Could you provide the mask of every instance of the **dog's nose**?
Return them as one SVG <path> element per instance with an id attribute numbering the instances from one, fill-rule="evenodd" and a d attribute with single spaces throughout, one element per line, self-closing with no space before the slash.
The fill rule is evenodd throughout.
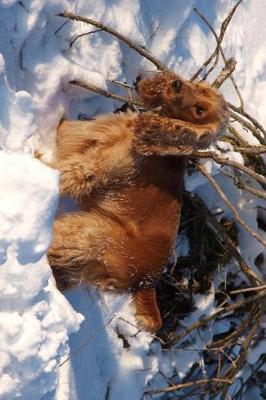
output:
<path id="1" fill-rule="evenodd" d="M 136 79 L 133 83 L 134 90 L 137 91 L 138 90 L 138 86 L 139 82 L 143 79 L 141 76 L 142 75 L 138 75 L 136 78 Z"/>
<path id="2" fill-rule="evenodd" d="M 171 87 L 172 85 L 172 88 L 176 91 L 174 92 L 179 93 L 182 87 L 182 81 L 180 80 L 175 80 L 174 82 L 173 80 Z"/>

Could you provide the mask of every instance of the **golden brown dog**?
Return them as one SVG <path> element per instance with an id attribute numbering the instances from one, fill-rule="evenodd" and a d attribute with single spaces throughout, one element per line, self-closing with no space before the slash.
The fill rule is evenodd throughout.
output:
<path id="1" fill-rule="evenodd" d="M 48 258 L 60 291 L 83 283 L 94 284 L 103 289 L 115 289 L 121 291 L 131 291 L 137 319 L 141 327 L 154 332 L 161 328 L 161 317 L 157 306 L 155 290 L 156 281 L 172 252 L 178 227 L 182 201 L 183 175 L 186 157 L 180 157 L 191 153 L 194 149 L 207 147 L 225 126 L 228 115 L 226 104 L 221 95 L 214 89 L 205 84 L 186 81 L 173 74 L 165 73 L 157 73 L 153 78 L 140 81 L 138 85 L 139 97 L 148 108 L 159 107 L 159 112 L 128 113 L 103 116 L 93 121 L 64 121 L 59 127 L 54 161 L 51 166 L 60 170 L 61 174 L 60 190 L 62 195 L 67 195 L 79 200 L 80 212 L 65 214 L 56 220 L 54 226 L 54 238 L 48 253 Z"/>

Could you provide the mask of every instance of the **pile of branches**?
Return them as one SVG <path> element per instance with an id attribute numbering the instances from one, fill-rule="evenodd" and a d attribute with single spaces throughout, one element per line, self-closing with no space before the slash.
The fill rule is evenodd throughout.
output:
<path id="1" fill-rule="evenodd" d="M 218 321 L 232 314 L 239 316 L 239 324 L 232 326 L 227 332 L 214 336 L 203 353 L 205 365 L 211 364 L 209 375 L 201 379 L 199 367 L 192 368 L 190 373 L 181 380 L 176 377 L 166 379 L 166 387 L 158 389 L 145 389 L 144 398 L 152 398 L 160 393 L 164 398 L 202 398 L 241 399 L 250 382 L 260 385 L 259 372 L 265 360 L 261 357 L 256 368 L 241 385 L 232 398 L 227 394 L 238 373 L 245 367 L 248 350 L 257 344 L 263 335 L 261 322 L 266 308 L 266 286 L 261 277 L 244 259 L 238 249 L 237 236 L 237 223 L 265 247 L 266 241 L 243 220 L 238 210 L 232 203 L 217 181 L 206 169 L 200 159 L 210 159 L 221 166 L 221 173 L 232 179 L 237 187 L 253 196 L 266 200 L 265 187 L 266 187 L 265 166 L 262 156 L 266 151 L 266 131 L 256 119 L 245 111 L 244 102 L 233 76 L 236 62 L 233 58 L 227 59 L 222 47 L 222 42 L 228 26 L 241 1 L 240 0 L 230 11 L 217 34 L 207 19 L 197 9 L 193 9 L 214 35 L 216 42 L 216 47 L 210 56 L 192 77 L 192 81 L 196 79 L 206 80 L 210 75 L 214 76 L 220 57 L 223 61 L 224 67 L 212 84 L 217 89 L 227 80 L 231 81 L 239 100 L 238 107 L 228 102 L 231 118 L 227 132 L 222 140 L 229 142 L 235 151 L 242 154 L 245 164 L 238 163 L 215 151 L 194 151 L 189 162 L 190 172 L 199 171 L 217 191 L 234 216 L 234 221 L 213 215 L 202 200 L 196 195 L 186 192 L 180 230 L 187 236 L 190 246 L 190 251 L 186 257 L 177 258 L 163 275 L 158 287 L 158 298 L 164 322 L 164 327 L 156 339 L 162 343 L 162 347 L 170 350 L 176 346 L 194 331 L 206 328 L 211 321 Z M 208 293 L 212 285 L 212 279 L 214 272 L 226 266 L 230 262 L 237 264 L 245 279 L 236 281 L 232 280 L 224 287 L 215 289 L 216 310 L 210 315 L 205 316 L 186 328 L 180 328 L 179 321 L 193 310 L 193 294 L 198 293 Z M 67 19 L 63 25 L 71 21 L 79 21 L 97 28 L 72 38 L 70 48 L 83 36 L 102 31 L 106 32 L 126 44 L 154 65 L 158 70 L 169 71 L 169 68 L 146 49 L 110 27 L 91 19 L 67 12 L 59 15 Z M 88 83 L 75 80 L 70 83 L 124 103 L 122 110 L 130 106 L 136 111 L 143 107 L 131 86 L 124 82 L 113 81 L 112 83 L 124 87 L 126 92 L 125 97 L 96 87 Z M 240 132 L 243 128 L 257 139 L 259 146 L 250 146 Z M 258 271 L 263 263 L 262 253 L 256 259 Z M 259 227 L 265 231 L 265 221 L 259 220 Z M 234 350 L 236 345 L 240 347 L 236 354 Z M 248 180 L 257 184 L 247 184 Z M 227 166 L 225 171 L 222 166 Z"/>

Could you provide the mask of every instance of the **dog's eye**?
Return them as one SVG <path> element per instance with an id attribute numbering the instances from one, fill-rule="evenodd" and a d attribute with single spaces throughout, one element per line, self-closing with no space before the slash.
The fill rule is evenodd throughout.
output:
<path id="1" fill-rule="evenodd" d="M 172 87 L 175 91 L 175 92 L 179 93 L 182 87 L 182 81 L 178 80 L 176 80 L 172 82 Z"/>
<path id="2" fill-rule="evenodd" d="M 196 113 L 198 116 L 202 116 L 203 115 L 205 111 L 203 107 L 199 106 L 196 106 Z"/>

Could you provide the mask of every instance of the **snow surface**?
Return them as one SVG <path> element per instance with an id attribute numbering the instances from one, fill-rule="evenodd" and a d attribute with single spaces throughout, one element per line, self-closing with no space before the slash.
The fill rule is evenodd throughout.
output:
<path id="1" fill-rule="evenodd" d="M 104 32 L 83 36 L 70 49 L 69 44 L 75 36 L 93 29 L 81 23 L 67 22 L 56 15 L 65 9 L 106 23 L 150 49 L 172 68 L 187 77 L 192 75 L 215 47 L 212 35 L 193 12 L 192 7 L 197 6 L 209 19 L 217 29 L 235 1 L 231 0 L 95 0 L 91 1 L 81 0 L 0 0 L 0 214 L 1 218 L 0 237 L 0 399 L 87 400 L 141 400 L 144 386 L 155 388 L 168 386 L 160 371 L 169 379 L 175 372 L 179 378 L 183 378 L 194 364 L 200 365 L 203 378 L 205 371 L 201 354 L 213 335 L 214 329 L 205 330 L 201 336 L 192 334 L 190 344 L 183 340 L 174 351 L 164 351 L 151 335 L 137 330 L 128 297 L 97 293 L 95 289 L 81 288 L 68 292 L 67 299 L 57 291 L 45 254 L 51 239 L 52 225 L 58 202 L 58 174 L 33 158 L 34 151 L 39 150 L 49 157 L 52 150 L 56 127 L 62 117 L 77 119 L 80 115 L 93 116 L 115 110 L 120 104 L 68 84 L 69 80 L 78 79 L 119 92 L 118 88 L 108 80 L 117 79 L 132 82 L 140 72 L 153 70 L 153 66 L 124 45 Z M 266 87 L 266 5 L 264 0 L 246 0 L 239 8 L 224 40 L 224 49 L 228 57 L 235 56 L 238 62 L 235 77 L 245 100 L 246 110 L 266 124 Z M 204 161 L 206 167 L 214 174 L 247 223 L 263 236 L 257 225 L 258 208 L 265 209 L 265 202 L 248 195 L 234 186 L 231 180 L 220 173 L 220 168 L 214 163 Z M 187 178 L 186 187 L 201 196 L 213 212 L 222 209 L 227 217 L 233 216 L 205 179 L 195 174 Z M 240 252 L 259 274 L 253 260 L 263 251 L 261 245 L 239 226 Z M 214 310 L 214 290 L 209 295 L 195 297 L 196 310 L 180 323 L 185 326 Z M 262 341 L 250 354 L 249 361 L 253 365 L 266 347 Z M 229 81 L 222 89 L 228 99 L 237 104 L 238 100 Z M 241 156 L 220 142 L 217 151 L 229 150 L 230 158 L 242 162 Z M 249 387 L 245 398 L 261 399 L 255 388 Z M 187 240 L 180 240 L 179 254 L 187 251 Z M 243 138 L 256 145 L 257 140 L 243 131 Z M 222 282 L 225 274 L 217 272 L 216 280 Z M 123 347 L 121 335 L 125 337 L 129 347 Z M 245 369 L 241 374 L 245 376 L 249 373 Z M 214 328 L 221 331 L 223 325 Z M 233 270 L 236 266 L 232 265 L 227 268 Z"/>

